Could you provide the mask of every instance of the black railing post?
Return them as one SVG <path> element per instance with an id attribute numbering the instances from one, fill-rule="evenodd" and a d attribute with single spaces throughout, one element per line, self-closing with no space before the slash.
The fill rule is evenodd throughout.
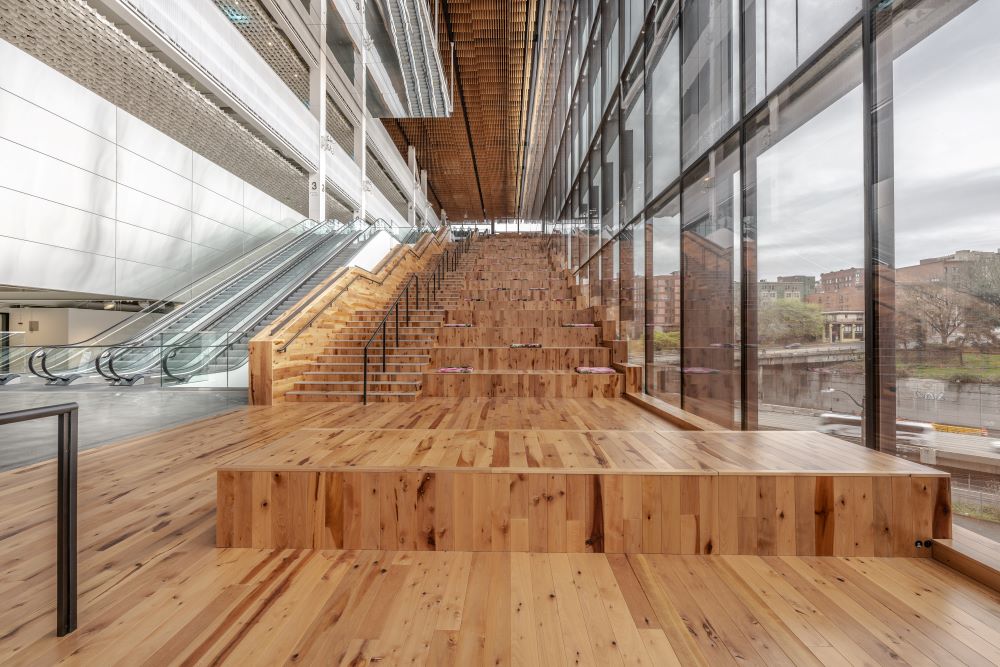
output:
<path id="1" fill-rule="evenodd" d="M 398 304 L 394 306 L 395 310 L 395 325 L 396 347 L 399 348 L 399 311 Z"/>
<path id="2" fill-rule="evenodd" d="M 368 350 L 367 345 L 363 351 L 363 404 L 367 404 L 367 393 L 368 375 L 367 366 L 368 354 Z"/>
<path id="3" fill-rule="evenodd" d="M 406 323 L 408 327 L 410 323 L 410 290 L 409 283 L 407 283 L 406 290 Z"/>
<path id="4" fill-rule="evenodd" d="M 382 326 L 382 372 L 385 373 L 387 365 L 386 364 L 386 350 L 387 346 L 386 325 L 386 321 L 387 320 L 383 319 Z"/>
<path id="5" fill-rule="evenodd" d="M 78 429 L 78 406 L 75 402 L 65 404 L 0 413 L 0 426 L 51 417 L 58 417 L 57 468 L 57 500 L 56 581 L 57 587 L 56 604 L 57 620 L 56 635 L 62 637 L 75 631 L 77 627 L 77 507 Z"/>
<path id="6" fill-rule="evenodd" d="M 58 514 L 57 523 L 57 636 L 65 636 L 77 628 L 77 466 L 78 444 L 78 410 L 74 408 L 59 415 L 58 420 L 57 497 Z"/>

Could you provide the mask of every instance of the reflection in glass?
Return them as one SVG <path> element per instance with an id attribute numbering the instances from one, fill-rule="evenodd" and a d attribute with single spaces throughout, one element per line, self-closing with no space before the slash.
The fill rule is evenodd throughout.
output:
<path id="1" fill-rule="evenodd" d="M 740 428 L 739 294 L 739 256 L 740 184 L 738 136 L 733 136 L 694 167 L 685 178 L 682 196 L 682 233 L 683 329 L 682 338 L 684 366 L 682 370 L 683 408 L 728 428 Z"/>
<path id="2" fill-rule="evenodd" d="M 682 162 L 685 167 L 693 162 L 733 127 L 738 118 L 739 98 L 738 52 L 739 36 L 739 0 L 685 0 L 682 6 L 682 75 L 682 134 L 681 138 Z"/>
<path id="3" fill-rule="evenodd" d="M 602 198 L 602 214 L 601 218 L 602 228 L 601 241 L 609 239 L 617 231 L 619 223 L 619 206 L 620 202 L 619 191 L 619 164 L 618 115 L 617 104 L 613 109 L 604 125 L 602 140 L 603 152 L 602 174 L 603 178 Z"/>
<path id="4" fill-rule="evenodd" d="M 626 91 L 623 103 L 623 123 L 621 137 L 622 157 L 622 177 L 623 223 L 627 223 L 641 211 L 644 201 L 644 117 L 642 67 L 642 62 L 637 60 L 626 80 Z"/>
<path id="5" fill-rule="evenodd" d="M 679 39 L 677 35 L 677 22 L 675 17 L 670 17 L 652 39 L 647 62 L 646 89 L 646 201 L 658 195 L 680 174 L 679 157 L 680 126 L 679 91 Z"/>
<path id="6" fill-rule="evenodd" d="M 627 341 L 628 363 L 643 365 L 645 357 L 645 255 L 644 244 L 645 238 L 644 225 L 640 220 L 622 231 L 619 240 L 621 275 L 620 282 L 620 338 Z"/>
<path id="7" fill-rule="evenodd" d="M 747 2 L 744 10 L 745 88 L 745 107 L 749 109 L 771 92 L 799 66 L 805 62 L 828 40 L 861 10 L 861 0 L 752 0 Z"/>
<path id="8" fill-rule="evenodd" d="M 647 391 L 653 395 L 676 405 L 680 404 L 681 379 L 680 371 L 681 323 L 680 226 L 680 198 L 674 195 L 647 216 L 647 257 L 646 261 L 647 289 L 647 363 L 646 367 Z"/>
<path id="9" fill-rule="evenodd" d="M 877 196 L 879 265 L 877 285 L 883 306 L 878 312 L 881 382 L 879 447 L 914 460 L 923 447 L 933 447 L 936 464 L 952 473 L 953 510 L 960 525 L 995 535 L 1000 512 L 1000 402 L 1000 135 L 997 131 L 997 110 L 1000 106 L 1000 46 L 995 28 L 1000 24 L 1000 0 L 945 2 L 939 0 L 881 6 L 877 13 L 876 58 L 876 116 L 879 145 L 892 148 L 879 153 Z M 886 421 L 898 420 L 895 431 Z"/>
<path id="10" fill-rule="evenodd" d="M 865 294 L 864 287 L 864 189 L 860 28 L 826 56 L 802 77 L 750 122 L 746 150 L 748 216 L 756 219 L 756 290 L 750 301 L 756 334 L 748 341 L 757 372 L 750 376 L 758 382 L 756 422 L 765 429 L 820 430 L 861 443 L 863 431 Z"/>

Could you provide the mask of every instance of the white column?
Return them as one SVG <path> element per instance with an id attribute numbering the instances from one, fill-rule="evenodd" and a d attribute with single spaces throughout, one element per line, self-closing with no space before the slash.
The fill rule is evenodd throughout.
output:
<path id="1" fill-rule="evenodd" d="M 418 197 L 417 198 L 418 184 L 417 177 L 418 171 L 415 153 L 415 147 L 411 145 L 408 148 L 408 163 L 411 174 L 411 197 L 408 208 L 408 223 L 411 228 L 416 226 L 416 213 Z"/>
<path id="2" fill-rule="evenodd" d="M 369 45 L 369 38 L 366 21 L 366 0 L 359 0 L 359 6 L 361 22 L 361 75 L 360 79 L 361 101 L 360 107 L 361 123 L 360 185 L 359 208 L 359 218 L 365 222 L 367 215 L 367 192 L 368 188 L 367 169 L 367 56 Z"/>
<path id="3" fill-rule="evenodd" d="M 317 65 L 310 72 L 310 107 L 317 119 L 317 167 L 315 172 L 310 175 L 309 190 L 309 218 L 322 221 L 326 219 L 326 197 L 325 193 L 326 177 L 326 163 L 325 156 L 327 140 L 326 129 L 326 119 L 327 97 L 326 93 L 327 75 L 326 37 L 327 31 L 327 4 L 329 0 L 320 0 L 317 12 L 314 4 L 313 17 L 318 23 Z"/>

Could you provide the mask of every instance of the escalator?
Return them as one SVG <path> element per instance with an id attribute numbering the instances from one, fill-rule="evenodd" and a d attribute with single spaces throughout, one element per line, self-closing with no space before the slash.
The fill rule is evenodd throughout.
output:
<path id="1" fill-rule="evenodd" d="M 65 385 L 81 379 L 102 379 L 118 385 L 135 385 L 155 376 L 167 383 L 182 382 L 194 376 L 246 361 L 247 342 L 255 333 L 336 270 L 347 263 L 383 228 L 356 221 L 347 225 L 337 222 L 318 223 L 311 222 L 258 248 L 168 298 L 188 297 L 184 306 L 170 310 L 168 299 L 151 305 L 128 320 L 80 344 L 34 349 L 28 360 L 28 369 L 51 385 Z"/>

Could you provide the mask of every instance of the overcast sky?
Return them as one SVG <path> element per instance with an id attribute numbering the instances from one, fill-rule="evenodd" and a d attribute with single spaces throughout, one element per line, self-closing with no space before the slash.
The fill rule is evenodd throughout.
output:
<path id="1" fill-rule="evenodd" d="M 895 60 L 894 70 L 896 266 L 903 266 L 960 249 L 997 250 L 1000 246 L 1000 42 L 995 37 L 1000 21 L 1000 0 L 981 0 Z M 758 161 L 759 277 L 773 280 L 777 275 L 812 274 L 855 266 L 863 263 L 862 126 L 862 98 L 859 86 L 765 152 Z"/>

